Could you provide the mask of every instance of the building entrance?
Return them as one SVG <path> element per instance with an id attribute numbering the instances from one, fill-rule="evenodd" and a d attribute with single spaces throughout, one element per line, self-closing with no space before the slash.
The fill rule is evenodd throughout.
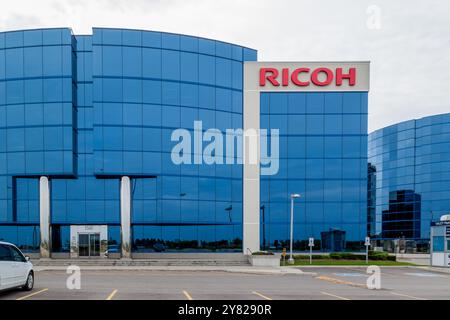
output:
<path id="1" fill-rule="evenodd" d="M 100 233 L 90 233 L 86 234 L 79 234 L 78 237 L 78 241 L 79 257 L 99 257 L 100 255 Z"/>
<path id="2" fill-rule="evenodd" d="M 106 258 L 108 249 L 108 226 L 104 225 L 72 225 L 70 228 L 71 237 L 70 248 L 70 258 Z"/>

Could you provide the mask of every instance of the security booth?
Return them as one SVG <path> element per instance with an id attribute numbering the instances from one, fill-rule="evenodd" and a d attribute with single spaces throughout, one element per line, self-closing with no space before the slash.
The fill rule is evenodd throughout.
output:
<path id="1" fill-rule="evenodd" d="M 450 215 L 445 215 L 447 216 L 442 216 L 439 222 L 432 222 L 431 227 L 431 243 L 430 247 L 431 259 L 431 265 L 439 267 L 450 267 Z"/>

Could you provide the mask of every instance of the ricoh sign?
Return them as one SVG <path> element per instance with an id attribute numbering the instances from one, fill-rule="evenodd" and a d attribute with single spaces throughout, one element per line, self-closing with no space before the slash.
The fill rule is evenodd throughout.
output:
<path id="1" fill-rule="evenodd" d="M 247 62 L 244 67 L 245 71 L 245 89 L 249 90 L 266 91 L 369 91 L 369 62 L 267 62 Z"/>
<path id="2" fill-rule="evenodd" d="M 260 68 L 259 81 L 259 86 L 264 87 L 269 83 L 273 86 L 277 87 L 281 86 L 288 87 L 291 83 L 295 86 L 301 87 L 316 86 L 322 87 L 330 85 L 334 83 L 337 87 L 342 86 L 346 80 L 349 87 L 355 86 L 356 82 L 357 74 L 356 68 L 352 67 L 348 68 L 347 71 L 340 67 L 333 69 L 322 67 L 312 69 L 308 67 L 301 67 L 292 70 L 288 68 L 283 68 L 280 70 L 276 68 Z"/>

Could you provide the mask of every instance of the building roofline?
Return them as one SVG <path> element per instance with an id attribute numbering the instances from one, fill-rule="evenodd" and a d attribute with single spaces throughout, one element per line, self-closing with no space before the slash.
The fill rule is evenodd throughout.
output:
<path id="1" fill-rule="evenodd" d="M 72 34 L 73 35 L 74 35 L 73 30 L 71 27 L 46 27 L 44 28 L 32 28 L 20 29 L 12 30 L 0 31 L 0 35 L 2 33 L 11 33 L 18 32 L 35 31 L 54 30 L 63 30 L 61 29 L 70 30 Z"/>
<path id="2" fill-rule="evenodd" d="M 130 28 L 108 27 L 91 27 L 92 31 L 91 34 L 74 34 L 72 27 L 47 27 L 43 28 L 29 28 L 12 30 L 0 31 L 0 33 L 12 33 L 17 32 L 47 30 L 52 30 L 63 29 L 70 30 L 71 34 L 76 37 L 79 36 L 92 36 L 94 29 L 120 30 L 128 31 L 151 32 L 166 34 L 173 35 L 183 36 L 200 39 L 218 42 L 235 46 L 239 46 L 239 47 L 255 51 L 257 52 L 257 49 L 226 41 L 210 38 L 193 35 L 180 33 L 171 32 L 156 30 L 136 29 Z"/>
<path id="3" fill-rule="evenodd" d="M 238 44 L 226 41 L 224 41 L 216 39 L 193 35 L 181 33 L 171 32 L 156 30 L 137 29 L 131 28 L 108 27 L 107 27 L 92 27 L 92 30 L 97 29 L 118 30 L 130 31 L 151 32 L 166 34 L 173 35 L 184 36 L 194 38 L 219 42 L 226 44 L 237 46 L 247 49 L 255 51 L 257 51 L 257 49 L 252 48 Z"/>
<path id="4" fill-rule="evenodd" d="M 368 134 L 371 135 L 380 131 L 393 127 L 413 121 L 419 121 L 424 120 L 428 118 L 431 118 L 440 116 L 449 115 L 450 117 L 450 113 L 441 113 L 437 114 L 425 116 L 419 118 L 415 118 L 407 120 L 402 121 L 382 127 L 373 131 Z"/>

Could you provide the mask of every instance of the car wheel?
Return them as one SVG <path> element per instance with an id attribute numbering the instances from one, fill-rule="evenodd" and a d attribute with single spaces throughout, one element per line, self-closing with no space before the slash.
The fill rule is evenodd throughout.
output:
<path id="1" fill-rule="evenodd" d="M 34 276 L 33 272 L 30 272 L 27 278 L 25 285 L 21 288 L 25 291 L 31 291 L 33 289 L 34 285 Z"/>

